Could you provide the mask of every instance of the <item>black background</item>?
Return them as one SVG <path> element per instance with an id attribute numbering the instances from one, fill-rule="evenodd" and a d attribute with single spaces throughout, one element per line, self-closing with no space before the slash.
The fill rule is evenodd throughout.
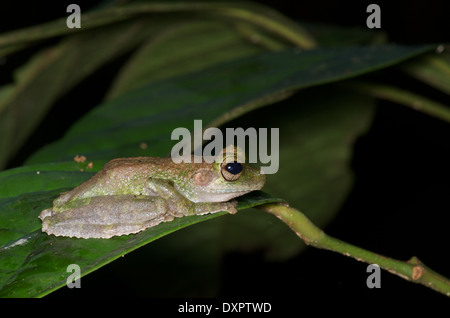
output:
<path id="1" fill-rule="evenodd" d="M 449 232 L 447 216 L 450 212 L 450 165 L 449 124 L 399 105 L 386 102 L 378 102 L 375 119 L 369 132 L 357 141 L 352 166 L 356 175 L 355 187 L 334 222 L 326 228 L 326 232 L 333 236 L 384 255 L 406 260 L 415 255 L 436 271 L 450 277 Z M 328 298 L 345 296 L 358 297 L 442 297 L 421 285 L 412 284 L 386 272 L 382 272 L 382 289 L 370 289 L 366 287 L 367 265 L 335 253 L 309 248 L 305 253 L 285 263 L 264 263 L 261 253 L 245 254 L 238 253 L 226 256 L 222 277 L 223 285 L 220 295 L 233 297 L 268 296 L 314 296 Z M 366 8 L 369 3 L 377 3 L 381 8 L 382 31 L 387 33 L 391 42 L 410 44 L 450 42 L 449 1 L 323 1 L 259 1 L 277 9 L 294 19 L 335 25 L 364 27 L 367 17 Z M 79 85 L 67 96 L 61 99 L 21 152 L 11 161 L 9 167 L 18 166 L 33 151 L 63 135 L 68 126 L 67 121 L 59 126 L 56 119 L 63 115 L 75 121 L 92 106 L 101 100 L 109 82 L 120 66 L 120 60 L 105 67 L 87 81 Z M 0 32 L 32 25 L 65 16 L 68 3 L 78 3 L 83 11 L 93 5 L 95 1 L 61 1 L 49 3 L 29 1 L 27 5 L 2 2 L 0 6 Z M 52 296 L 111 296 L 116 295 L 139 296 L 138 292 L 128 289 L 124 293 L 122 283 L 109 279 L 124 260 L 119 260 L 94 274 L 83 278 L 83 288 L 79 290 L 62 289 Z M 10 71 L 27 57 L 25 52 L 0 66 L 0 84 L 10 80 Z M 413 81 L 418 91 L 449 105 L 449 97 Z M 93 104 L 80 109 L 87 95 Z M 45 129 L 50 123 L 54 129 L 50 132 Z M 74 114 L 67 114 L 67 109 L 76 110 Z M 136 252 L 127 257 L 128 262 L 133 256 Z"/>

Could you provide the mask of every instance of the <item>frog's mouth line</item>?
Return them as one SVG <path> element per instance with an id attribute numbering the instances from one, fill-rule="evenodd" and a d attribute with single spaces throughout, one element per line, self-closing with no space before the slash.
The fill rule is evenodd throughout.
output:
<path id="1" fill-rule="evenodd" d="M 250 189 L 245 189 L 241 190 L 231 189 L 217 190 L 209 192 L 210 191 L 202 191 L 202 193 L 213 193 L 211 194 L 218 193 L 216 194 L 225 193 L 245 193 L 253 191 L 255 191 L 258 189 L 252 189 L 248 188 Z"/>

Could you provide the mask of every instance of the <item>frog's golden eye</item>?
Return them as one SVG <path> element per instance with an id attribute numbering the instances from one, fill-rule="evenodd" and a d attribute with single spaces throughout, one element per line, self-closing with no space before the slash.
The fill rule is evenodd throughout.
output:
<path id="1" fill-rule="evenodd" d="M 236 181 L 240 176 L 242 174 L 243 168 L 242 164 L 235 161 L 235 162 L 226 163 L 222 164 L 221 169 L 222 176 L 223 176 L 225 180 L 230 181 Z"/>

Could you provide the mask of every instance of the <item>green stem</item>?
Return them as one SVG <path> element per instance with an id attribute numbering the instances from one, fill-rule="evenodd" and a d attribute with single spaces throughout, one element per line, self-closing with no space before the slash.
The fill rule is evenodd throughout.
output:
<path id="1" fill-rule="evenodd" d="M 276 216 L 285 223 L 307 244 L 319 248 L 338 252 L 342 254 L 370 264 L 377 264 L 382 268 L 407 280 L 418 283 L 442 293 L 450 297 L 450 280 L 432 270 L 426 266 L 415 257 L 406 262 L 393 259 L 377 254 L 329 236 L 316 226 L 301 212 L 285 204 L 279 203 L 271 203 L 257 207 Z"/>
<path id="2" fill-rule="evenodd" d="M 186 13 L 190 14 L 188 18 L 194 13 L 202 13 L 205 18 L 209 14 L 226 17 L 253 24 L 271 33 L 276 34 L 286 41 L 302 48 L 311 48 L 317 45 L 314 40 L 301 26 L 270 8 L 256 3 L 238 2 L 200 2 L 181 2 L 167 3 L 163 2 L 159 3 L 132 4 L 128 5 L 111 7 L 101 10 L 81 14 L 82 26 L 81 31 L 122 21 L 143 14 Z M 0 48 L 15 45 L 31 42 L 57 36 L 79 32 L 76 30 L 68 29 L 66 25 L 66 18 L 63 18 L 33 27 L 13 31 L 0 35 Z"/>
<path id="3" fill-rule="evenodd" d="M 447 122 L 450 122 L 450 108 L 442 104 L 417 94 L 392 86 L 374 83 L 351 81 L 342 85 L 344 85 L 375 97 L 391 101 L 407 106 Z"/>
<path id="4" fill-rule="evenodd" d="M 231 7 L 233 8 L 224 8 L 219 11 L 224 15 L 254 24 L 279 36 L 301 48 L 310 49 L 317 45 L 310 35 L 297 24 L 279 15 L 274 19 L 274 12 L 272 12 L 272 16 L 270 16 L 250 10 L 247 8 Z"/>

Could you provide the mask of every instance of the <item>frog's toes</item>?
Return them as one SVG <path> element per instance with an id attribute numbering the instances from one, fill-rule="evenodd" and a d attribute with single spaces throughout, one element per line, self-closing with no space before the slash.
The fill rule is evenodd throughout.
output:
<path id="1" fill-rule="evenodd" d="M 237 209 L 236 208 L 238 204 L 239 203 L 235 200 L 230 200 L 232 201 L 227 202 L 227 211 L 231 214 L 235 214 L 237 213 Z"/>
<path id="2" fill-rule="evenodd" d="M 45 209 L 47 210 L 43 210 L 39 216 L 39 217 L 43 222 L 44 218 L 45 218 L 52 215 L 53 214 L 53 210 L 51 209 Z"/>
<path id="3" fill-rule="evenodd" d="M 164 222 L 169 222 L 174 220 L 175 216 L 171 214 L 166 214 L 164 217 Z"/>

